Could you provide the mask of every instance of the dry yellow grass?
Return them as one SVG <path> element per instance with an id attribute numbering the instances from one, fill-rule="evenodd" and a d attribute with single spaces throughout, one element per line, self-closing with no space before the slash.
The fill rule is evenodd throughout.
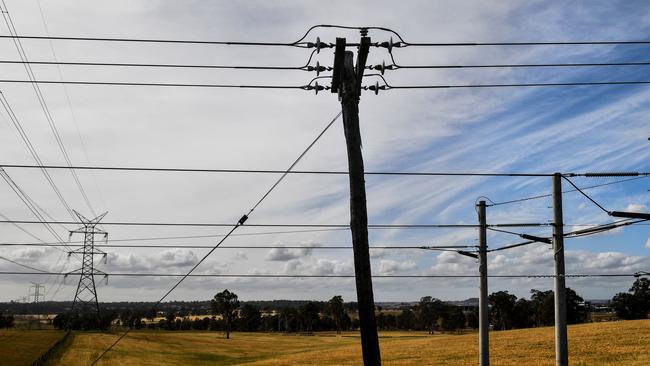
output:
<path id="1" fill-rule="evenodd" d="M 230 340 L 222 339 L 218 333 L 198 332 L 152 332 L 143 331 L 131 333 L 98 364 L 106 366 L 155 365 L 247 365 L 251 366 L 308 365 L 361 365 L 359 340 L 357 334 L 349 333 L 337 337 L 332 334 L 320 334 L 316 336 L 287 336 L 268 334 L 235 333 Z M 650 320 L 575 325 L 569 328 L 571 365 L 650 365 Z M 477 334 L 453 335 L 429 335 L 413 332 L 385 332 L 380 335 L 383 365 L 476 365 L 478 360 Z M 553 327 L 491 333 L 491 359 L 493 365 L 554 365 Z M 56 365 L 86 365 L 106 347 L 116 339 L 117 334 L 77 333 L 70 347 L 62 354 Z"/>
<path id="2" fill-rule="evenodd" d="M 64 335 L 64 332 L 51 330 L 0 330 L 0 365 L 15 366 L 30 365 L 46 352 Z"/>

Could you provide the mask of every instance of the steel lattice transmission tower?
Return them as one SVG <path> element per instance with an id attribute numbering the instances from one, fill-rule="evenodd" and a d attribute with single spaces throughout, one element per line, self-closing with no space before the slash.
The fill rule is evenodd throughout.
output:
<path id="1" fill-rule="evenodd" d="M 97 228 L 98 222 L 108 213 L 106 212 L 91 220 L 86 218 L 77 212 L 73 211 L 84 226 L 70 232 L 70 238 L 75 234 L 84 234 L 84 242 L 83 247 L 70 252 L 69 255 L 78 254 L 82 254 L 82 267 L 78 270 L 70 272 L 65 276 L 78 274 L 80 277 L 73 302 L 71 311 L 86 312 L 93 312 L 99 315 L 99 308 L 94 276 L 99 275 L 106 277 L 106 273 L 95 269 L 94 259 L 96 255 L 102 255 L 106 260 L 106 253 L 94 248 L 95 240 L 95 235 L 103 235 L 103 239 L 107 242 L 108 233 L 102 230 Z"/>

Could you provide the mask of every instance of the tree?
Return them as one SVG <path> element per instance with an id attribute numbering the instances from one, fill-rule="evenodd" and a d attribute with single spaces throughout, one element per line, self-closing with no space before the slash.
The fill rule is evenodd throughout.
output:
<path id="1" fill-rule="evenodd" d="M 618 317 L 622 319 L 646 319 L 649 311 L 650 311 L 650 280 L 643 278 L 639 278 L 634 283 L 627 293 L 619 293 L 614 296 L 612 300 L 612 306 L 615 310 Z"/>
<path id="2" fill-rule="evenodd" d="M 331 298 L 328 302 L 328 310 L 334 321 L 335 322 L 337 334 L 341 334 L 341 322 L 343 317 L 345 313 L 344 307 L 344 303 L 342 297 L 343 296 L 338 295 Z"/>
<path id="3" fill-rule="evenodd" d="M 534 313 L 533 309 L 532 302 L 523 298 L 518 299 L 513 310 L 513 327 L 518 328 L 526 328 L 531 327 L 534 323 Z"/>
<path id="4" fill-rule="evenodd" d="M 415 328 L 416 320 L 416 316 L 414 312 L 410 309 L 403 309 L 397 319 L 398 327 L 398 328 L 403 329 L 409 330 Z"/>
<path id="5" fill-rule="evenodd" d="M 490 315 L 495 330 L 507 330 L 512 328 L 513 313 L 517 298 L 515 295 L 510 294 L 506 291 L 499 291 L 489 295 L 488 299 L 491 306 Z"/>
<path id="6" fill-rule="evenodd" d="M 583 323 L 586 321 L 588 313 L 588 309 L 586 308 L 584 303 L 584 299 L 577 294 L 573 289 L 567 287 L 566 290 L 567 314 L 567 320 L 568 324 L 576 324 Z"/>
<path id="7" fill-rule="evenodd" d="M 542 291 L 531 289 L 531 303 L 533 310 L 533 316 L 534 324 L 539 327 L 540 326 L 550 325 L 554 324 L 554 295 L 552 290 Z"/>
<path id="8" fill-rule="evenodd" d="M 317 324 L 320 317 L 318 304 L 312 301 L 311 301 L 302 306 L 299 310 L 299 317 L 301 321 L 302 329 L 303 330 L 308 332 L 312 332 L 315 328 L 316 323 Z"/>
<path id="9" fill-rule="evenodd" d="M 441 300 L 434 298 L 430 296 L 426 296 L 421 298 L 418 307 L 418 321 L 420 325 L 423 329 L 427 329 L 429 334 L 433 334 L 435 327 L 440 316 L 444 309 L 444 304 Z"/>
<path id="10" fill-rule="evenodd" d="M 224 321 L 225 325 L 226 339 L 230 339 L 230 334 L 232 323 L 236 312 L 240 305 L 240 303 L 236 294 L 226 289 L 225 290 L 215 295 L 211 302 L 212 313 L 216 315 L 216 314 L 221 315 Z"/>
<path id="11" fill-rule="evenodd" d="M 244 304 L 241 309 L 240 316 L 241 330 L 249 332 L 257 331 L 260 327 L 261 323 L 261 314 L 259 308 L 251 304 Z"/>

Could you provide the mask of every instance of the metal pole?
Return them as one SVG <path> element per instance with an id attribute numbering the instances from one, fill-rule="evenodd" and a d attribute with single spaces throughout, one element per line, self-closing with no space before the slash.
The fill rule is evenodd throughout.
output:
<path id="1" fill-rule="evenodd" d="M 554 294 L 555 332 L 556 366 L 568 366 L 568 360 L 567 318 L 566 309 L 565 267 L 564 256 L 564 244 L 562 198 L 562 177 L 560 173 L 555 173 L 553 177 L 553 203 L 554 213 L 553 236 L 553 244 L 555 271 Z"/>
<path id="2" fill-rule="evenodd" d="M 489 366 L 489 322 L 488 299 L 487 259 L 487 237 L 486 202 L 482 200 L 477 206 L 478 210 L 479 226 L 479 263 L 480 285 L 479 310 L 479 344 L 480 366 Z"/>

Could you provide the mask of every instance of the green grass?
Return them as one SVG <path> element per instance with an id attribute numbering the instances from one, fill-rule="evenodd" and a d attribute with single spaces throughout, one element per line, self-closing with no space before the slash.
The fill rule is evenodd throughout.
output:
<path id="1" fill-rule="evenodd" d="M 65 333 L 61 331 L 47 330 L 0 330 L 0 365 L 5 366 L 13 366 L 30 365 L 34 362 L 60 339 Z"/>

